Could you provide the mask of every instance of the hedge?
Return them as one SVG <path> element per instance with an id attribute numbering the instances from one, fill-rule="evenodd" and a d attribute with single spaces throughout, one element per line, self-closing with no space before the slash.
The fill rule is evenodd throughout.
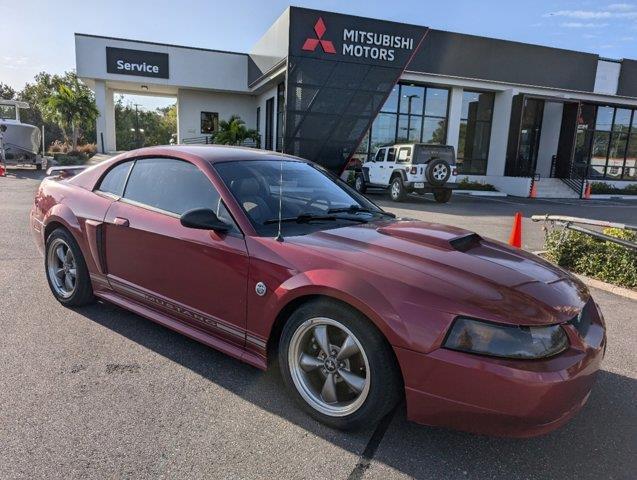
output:
<path id="1" fill-rule="evenodd" d="M 546 242 L 547 258 L 566 269 L 610 283 L 631 288 L 637 287 L 637 251 L 622 246 L 611 242 L 597 240 L 590 236 L 569 230 L 559 230 L 555 229 L 548 233 Z M 631 241 L 637 243 L 637 232 L 611 228 L 607 228 L 602 231 L 607 235 Z"/>

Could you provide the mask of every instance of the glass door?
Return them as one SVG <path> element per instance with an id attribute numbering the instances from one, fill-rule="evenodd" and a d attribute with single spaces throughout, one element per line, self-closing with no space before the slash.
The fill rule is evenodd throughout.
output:
<path id="1" fill-rule="evenodd" d="M 539 148 L 540 136 L 544 106 L 544 100 L 527 98 L 524 105 L 521 124 L 518 154 L 518 164 L 519 174 L 524 175 L 531 176 L 535 173 Z"/>

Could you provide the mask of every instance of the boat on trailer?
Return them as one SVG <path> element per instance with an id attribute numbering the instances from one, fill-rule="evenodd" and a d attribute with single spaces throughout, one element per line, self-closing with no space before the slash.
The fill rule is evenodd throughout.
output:
<path id="1" fill-rule="evenodd" d="M 41 132 L 39 128 L 35 126 L 21 122 L 20 117 L 20 110 L 29 108 L 29 105 L 25 102 L 13 100 L 0 100 L 0 156 L 6 165 L 34 165 L 38 170 L 42 168 L 43 157 L 40 155 L 41 145 Z"/>

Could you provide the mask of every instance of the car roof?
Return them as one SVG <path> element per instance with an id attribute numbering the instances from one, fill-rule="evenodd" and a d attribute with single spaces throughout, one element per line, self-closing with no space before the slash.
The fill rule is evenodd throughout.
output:
<path id="1" fill-rule="evenodd" d="M 181 154 L 189 156 L 195 156 L 203 160 L 214 164 L 220 162 L 248 160 L 271 160 L 275 161 L 286 160 L 307 161 L 300 158 L 276 152 L 247 147 L 232 146 L 224 145 L 170 145 L 168 146 L 148 147 L 133 151 L 140 156 L 146 156 L 155 154 L 162 155 L 169 153 L 178 156 Z"/>

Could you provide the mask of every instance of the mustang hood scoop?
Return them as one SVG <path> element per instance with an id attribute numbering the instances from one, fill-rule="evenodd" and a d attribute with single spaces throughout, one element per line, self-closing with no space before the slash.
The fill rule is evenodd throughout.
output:
<path id="1" fill-rule="evenodd" d="M 479 245 L 482 238 L 477 234 L 472 232 L 466 233 L 460 233 L 448 230 L 440 230 L 416 228 L 392 228 L 391 226 L 378 228 L 377 231 L 382 234 L 420 244 L 448 250 L 456 250 L 461 252 L 465 252 Z"/>

